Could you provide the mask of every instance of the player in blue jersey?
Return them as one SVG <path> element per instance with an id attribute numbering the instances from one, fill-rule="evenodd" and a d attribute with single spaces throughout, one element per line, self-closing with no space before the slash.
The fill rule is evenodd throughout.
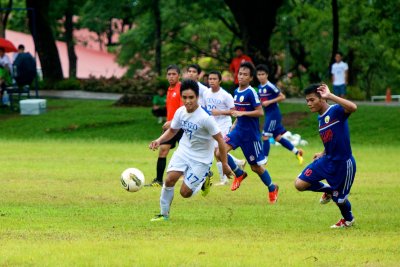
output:
<path id="1" fill-rule="evenodd" d="M 234 99 L 235 110 L 231 113 L 236 119 L 231 131 L 225 138 L 227 152 L 238 147 L 240 147 L 248 162 L 251 167 L 252 171 L 258 174 L 264 184 L 268 187 L 270 204 L 274 204 L 277 200 L 279 187 L 275 184 L 274 185 L 268 172 L 263 166 L 266 162 L 266 158 L 263 154 L 259 128 L 259 117 L 263 117 L 263 112 L 257 92 L 249 85 L 252 80 L 255 72 L 255 68 L 251 62 L 245 62 L 240 65 L 238 75 L 239 87 L 235 90 Z M 247 177 L 247 173 L 238 167 L 232 158 L 228 155 L 228 164 L 236 175 L 231 187 L 231 191 L 238 189 L 242 181 Z"/>
<path id="2" fill-rule="evenodd" d="M 262 137 L 263 135 L 263 148 L 264 154 L 268 161 L 268 157 L 270 149 L 270 144 L 269 140 L 271 136 L 284 147 L 290 151 L 294 153 L 298 160 L 300 165 L 303 163 L 303 150 L 295 148 L 292 143 L 288 140 L 281 136 L 287 131 L 282 124 L 282 118 L 278 103 L 285 99 L 285 95 L 273 84 L 268 80 L 269 71 L 267 66 L 263 64 L 259 64 L 256 68 L 257 74 L 257 78 L 260 83 L 258 87 L 258 93 L 260 98 L 261 104 L 263 107 L 265 116 Z"/>
<path id="3" fill-rule="evenodd" d="M 348 118 L 350 114 L 356 111 L 357 107 L 354 103 L 350 101 L 332 94 L 326 84 L 313 84 L 304 90 L 307 104 L 311 112 L 318 113 L 319 129 L 319 134 L 325 148 L 323 152 L 314 154 L 314 161 L 305 168 L 295 181 L 295 186 L 298 191 L 307 191 L 324 192 L 319 202 L 324 205 L 332 199 L 339 208 L 343 217 L 335 224 L 330 228 L 341 228 L 353 226 L 355 220 L 352 213 L 350 202 L 348 198 L 354 179 L 356 171 L 356 164 L 351 150 L 349 129 L 348 124 Z M 337 103 L 333 105 L 327 104 L 327 100 Z M 325 179 L 328 184 L 320 182 Z"/>

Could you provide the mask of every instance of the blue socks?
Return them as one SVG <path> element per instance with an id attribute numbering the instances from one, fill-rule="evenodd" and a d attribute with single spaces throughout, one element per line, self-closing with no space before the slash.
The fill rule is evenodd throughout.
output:
<path id="1" fill-rule="evenodd" d="M 332 188 L 327 184 L 320 182 L 315 182 L 311 184 L 309 188 L 307 188 L 307 191 L 322 192 L 332 194 Z"/>
<path id="2" fill-rule="evenodd" d="M 268 157 L 270 149 L 270 142 L 268 138 L 267 140 L 263 140 L 263 151 L 265 156 Z"/>
<path id="3" fill-rule="evenodd" d="M 291 142 L 286 139 L 282 137 L 279 141 L 280 144 L 284 147 L 290 151 L 293 151 L 294 147 L 291 143 Z"/>
<path id="4" fill-rule="evenodd" d="M 351 204 L 348 199 L 342 204 L 338 204 L 337 202 L 337 205 L 340 210 L 343 217 L 346 221 L 352 221 L 354 217 L 353 217 L 351 209 Z"/>
<path id="5" fill-rule="evenodd" d="M 237 164 L 235 162 L 231 155 L 227 154 L 228 162 L 228 164 L 234 173 L 235 173 L 236 177 L 241 176 L 243 174 L 243 170 L 241 170 Z"/>
<path id="6" fill-rule="evenodd" d="M 266 169 L 262 175 L 260 175 L 260 177 L 262 181 L 268 188 L 269 192 L 271 192 L 275 190 L 275 186 L 276 185 L 272 184 L 271 178 L 267 170 Z"/>

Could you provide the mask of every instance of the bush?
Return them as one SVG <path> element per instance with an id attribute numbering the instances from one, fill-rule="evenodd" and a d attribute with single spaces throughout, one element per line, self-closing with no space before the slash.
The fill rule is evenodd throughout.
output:
<path id="1" fill-rule="evenodd" d="M 366 98 L 366 93 L 363 91 L 357 86 L 347 86 L 346 89 L 347 96 L 349 99 L 356 100 L 365 100 Z"/>

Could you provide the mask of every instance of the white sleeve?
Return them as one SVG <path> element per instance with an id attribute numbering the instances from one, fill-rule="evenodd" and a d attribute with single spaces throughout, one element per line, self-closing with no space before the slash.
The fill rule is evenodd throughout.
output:
<path id="1" fill-rule="evenodd" d="M 181 129 L 180 116 L 181 118 L 182 111 L 184 107 L 183 105 L 182 107 L 181 107 L 176 111 L 172 120 L 171 123 L 170 127 L 174 129 Z"/>
<path id="2" fill-rule="evenodd" d="M 235 106 L 234 104 L 234 100 L 231 94 L 227 92 L 226 93 L 225 100 L 226 106 L 230 109 L 234 108 Z"/>
<path id="3" fill-rule="evenodd" d="M 220 132 L 221 132 L 213 116 L 210 116 L 206 118 L 204 122 L 204 127 L 206 128 L 210 135 L 214 136 Z"/>

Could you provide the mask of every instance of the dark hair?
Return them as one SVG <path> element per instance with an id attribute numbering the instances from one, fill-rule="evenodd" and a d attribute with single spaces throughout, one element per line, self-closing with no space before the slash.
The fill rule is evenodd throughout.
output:
<path id="1" fill-rule="evenodd" d="M 202 70 L 200 66 L 197 64 L 190 64 L 187 68 L 187 69 L 192 68 L 196 69 L 197 73 L 200 74 Z"/>
<path id="2" fill-rule="evenodd" d="M 18 50 L 23 49 L 24 51 L 25 47 L 23 44 L 19 44 L 21 45 L 18 45 Z"/>
<path id="3" fill-rule="evenodd" d="M 257 72 L 259 71 L 263 71 L 267 74 L 269 74 L 269 69 L 267 65 L 263 64 L 260 64 L 256 66 L 256 70 Z"/>
<path id="4" fill-rule="evenodd" d="M 169 65 L 167 68 L 167 72 L 172 69 L 177 71 L 178 74 L 180 74 L 180 69 L 177 65 L 173 64 Z"/>
<path id="5" fill-rule="evenodd" d="M 199 95 L 199 87 L 196 81 L 195 81 L 188 79 L 184 79 L 181 84 L 180 90 L 181 96 L 183 91 L 188 90 L 190 89 L 194 91 L 196 96 L 198 97 Z"/>
<path id="6" fill-rule="evenodd" d="M 236 52 L 238 50 L 244 51 L 244 50 L 243 46 L 235 46 L 233 51 Z"/>
<path id="7" fill-rule="evenodd" d="M 214 71 L 210 71 L 208 75 L 213 74 L 217 75 L 219 79 L 220 82 L 222 80 L 222 76 L 220 72 L 218 71 L 212 70 Z"/>
<path id="8" fill-rule="evenodd" d="M 254 77 L 255 68 L 253 64 L 251 62 L 245 61 L 247 62 L 243 62 L 240 66 L 239 69 L 242 68 L 246 68 L 250 70 L 250 76 L 253 77 Z"/>
<path id="9" fill-rule="evenodd" d="M 335 55 L 338 54 L 343 57 L 343 53 L 340 51 L 336 51 Z"/>
<path id="10" fill-rule="evenodd" d="M 316 84 L 312 84 L 308 86 L 308 87 L 304 89 L 304 95 L 308 95 L 314 93 L 320 98 L 321 98 L 321 96 L 319 92 L 317 90 L 321 85 L 321 83 L 314 83 Z"/>

